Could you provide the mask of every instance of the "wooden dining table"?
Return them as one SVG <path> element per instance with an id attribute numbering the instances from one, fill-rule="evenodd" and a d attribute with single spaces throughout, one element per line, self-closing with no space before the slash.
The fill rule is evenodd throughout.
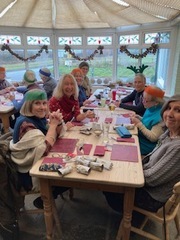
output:
<path id="1" fill-rule="evenodd" d="M 62 176 L 57 172 L 40 171 L 39 169 L 45 158 L 41 159 L 34 164 L 30 171 L 30 175 L 39 179 L 41 195 L 44 203 L 44 213 L 46 229 L 46 239 L 51 240 L 53 235 L 53 228 L 54 224 L 53 217 L 53 201 L 51 187 L 54 186 L 61 186 L 74 188 L 91 189 L 102 191 L 107 191 L 111 192 L 124 193 L 123 218 L 119 227 L 117 230 L 117 235 L 116 240 L 128 240 L 130 236 L 132 214 L 132 210 L 134 205 L 134 199 L 135 189 L 144 186 L 144 178 L 141 157 L 139 147 L 138 137 L 133 134 L 134 143 L 126 142 L 116 142 L 113 138 L 119 136 L 115 133 L 109 133 L 109 142 L 105 145 L 103 142 L 103 133 L 99 136 L 95 136 L 93 132 L 87 136 L 80 133 L 81 125 L 73 129 L 66 131 L 63 137 L 57 141 L 62 141 L 58 148 L 56 148 L 49 153 L 48 158 L 55 158 L 66 159 L 66 156 L 70 154 L 71 158 L 65 161 L 65 167 L 71 166 L 72 170 L 69 174 Z M 105 169 L 101 172 L 91 169 L 88 175 L 80 174 L 77 170 L 76 158 L 79 153 L 78 148 L 78 142 L 82 141 L 91 147 L 88 153 L 83 153 L 84 158 L 87 157 L 99 159 L 104 161 L 111 162 L 113 166 L 110 170 Z M 66 147 L 71 145 L 70 142 L 74 141 L 75 138 L 77 143 L 69 154 L 67 150 L 62 150 L 63 142 L 64 141 L 70 141 L 69 144 L 66 142 Z M 103 156 L 94 156 L 97 146 L 104 147 L 105 150 Z M 114 146 L 119 147 L 120 145 L 123 150 L 115 153 L 118 159 L 112 159 L 112 157 Z M 131 156 L 127 156 L 130 152 Z M 133 152 L 128 148 L 133 149 Z"/>

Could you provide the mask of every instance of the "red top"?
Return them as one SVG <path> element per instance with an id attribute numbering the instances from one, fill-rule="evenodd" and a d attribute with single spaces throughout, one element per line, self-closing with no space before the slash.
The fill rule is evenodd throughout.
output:
<path id="1" fill-rule="evenodd" d="M 59 99 L 58 99 L 54 97 L 50 98 L 49 103 L 49 108 L 51 112 L 53 111 L 57 111 L 59 109 L 63 116 L 64 121 L 65 123 L 69 121 L 74 117 L 76 118 L 80 113 L 80 109 L 78 100 L 75 100 L 73 95 L 69 98 L 66 96 L 64 96 Z"/>

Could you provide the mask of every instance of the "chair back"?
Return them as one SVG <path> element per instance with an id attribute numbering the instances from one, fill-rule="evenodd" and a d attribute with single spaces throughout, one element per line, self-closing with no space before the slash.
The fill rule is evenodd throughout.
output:
<path id="1" fill-rule="evenodd" d="M 173 193 L 172 195 L 168 200 L 165 205 L 165 211 L 166 215 L 170 215 L 174 213 L 177 209 L 178 210 L 179 205 L 180 201 L 180 182 L 179 182 L 175 184 L 173 188 Z M 163 208 L 160 208 L 157 213 L 157 216 L 162 217 L 163 217 Z"/>

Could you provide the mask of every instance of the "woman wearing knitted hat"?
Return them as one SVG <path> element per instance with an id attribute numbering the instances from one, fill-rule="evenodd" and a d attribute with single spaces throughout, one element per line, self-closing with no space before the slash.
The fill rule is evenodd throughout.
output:
<path id="1" fill-rule="evenodd" d="M 92 89 L 89 79 L 87 75 L 89 71 L 89 64 L 86 62 L 84 61 L 79 64 L 79 68 L 81 69 L 84 76 L 83 84 L 82 85 L 85 89 L 86 93 L 86 97 L 89 98 L 92 93 Z"/>
<path id="2" fill-rule="evenodd" d="M 164 98 L 164 91 L 163 91 L 159 88 L 155 86 L 147 86 L 144 91 L 143 96 L 143 104 L 146 109 L 145 113 L 144 113 L 143 117 L 138 116 L 140 115 L 134 115 L 136 116 L 131 118 L 131 122 L 138 128 L 138 134 L 140 146 L 141 155 L 145 155 L 151 152 L 155 147 L 157 143 L 159 136 L 164 132 L 163 128 L 164 124 L 162 121 L 160 113 L 164 101 L 163 96 Z"/>
<path id="3" fill-rule="evenodd" d="M 34 163 L 39 160 L 43 156 L 47 155 L 51 148 L 54 144 L 61 131 L 62 127 L 62 115 L 58 109 L 56 112 L 48 113 L 48 105 L 47 96 L 44 90 L 34 89 L 27 92 L 25 96 L 24 103 L 20 111 L 20 115 L 17 119 L 14 130 L 13 134 L 13 138 L 10 143 L 11 156 L 12 160 L 17 164 L 20 182 L 22 187 L 27 191 L 32 189 L 38 192 L 39 188 L 39 184 L 37 178 L 30 178 L 29 171 Z M 54 188 L 54 197 L 63 192 L 67 188 L 59 188 L 61 189 Z M 33 203 L 37 207 L 42 207 L 42 201 L 40 197 Z M 49 121 L 48 123 L 46 117 L 49 113 Z"/>
<path id="4" fill-rule="evenodd" d="M 49 69 L 47 68 L 41 68 L 39 71 L 39 75 L 41 78 L 43 82 L 43 87 L 47 94 L 47 98 L 50 99 L 52 96 L 53 91 L 57 84 L 57 82 L 52 76 L 51 78 L 51 73 Z"/>
<path id="5" fill-rule="evenodd" d="M 35 72 L 31 70 L 27 70 L 24 74 L 23 79 L 24 86 L 17 87 L 15 88 L 14 86 L 14 90 L 15 90 L 24 94 L 25 95 L 29 90 L 36 89 L 43 89 L 37 84 L 37 80 L 36 77 Z M 9 98 L 12 102 L 14 106 L 14 107 L 18 112 L 22 106 L 24 102 L 24 96 L 23 99 L 20 101 L 18 101 L 16 100 L 14 95 L 10 95 Z"/>

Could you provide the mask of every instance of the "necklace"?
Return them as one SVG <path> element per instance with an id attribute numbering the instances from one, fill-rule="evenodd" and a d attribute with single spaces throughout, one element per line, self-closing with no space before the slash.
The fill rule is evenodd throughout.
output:
<path id="1" fill-rule="evenodd" d="M 170 139 L 173 139 L 180 138 L 180 135 L 178 135 L 170 137 Z"/>

